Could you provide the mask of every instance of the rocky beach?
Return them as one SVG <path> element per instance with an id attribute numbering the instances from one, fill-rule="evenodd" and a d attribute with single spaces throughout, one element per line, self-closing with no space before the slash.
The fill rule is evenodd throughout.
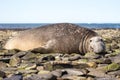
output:
<path id="1" fill-rule="evenodd" d="M 0 80 L 120 80 L 120 30 L 118 29 L 94 29 L 94 31 L 98 33 L 101 37 L 102 36 L 106 45 L 106 52 L 99 54 L 91 53 L 87 53 L 84 55 L 77 54 L 75 53 L 67 54 L 59 53 L 50 53 L 42 54 L 38 51 L 40 50 L 25 51 L 13 50 L 6 50 L 2 47 L 6 41 L 10 38 L 14 36 L 22 30 L 0 30 Z"/>

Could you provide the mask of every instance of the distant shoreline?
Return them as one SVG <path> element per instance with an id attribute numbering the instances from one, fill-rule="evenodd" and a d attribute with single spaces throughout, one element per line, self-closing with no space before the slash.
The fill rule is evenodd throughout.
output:
<path id="1" fill-rule="evenodd" d="M 0 30 L 4 31 L 7 30 L 13 30 L 18 31 L 30 29 L 32 28 L 0 28 Z M 110 30 L 108 29 L 115 30 L 120 30 L 120 28 L 91 28 L 91 30 Z"/>
<path id="2" fill-rule="evenodd" d="M 0 29 L 17 29 L 15 30 L 20 29 L 27 29 L 31 28 L 40 27 L 46 25 L 53 24 L 51 23 L 32 23 L 34 24 L 30 23 L 29 24 L 27 23 L 18 23 L 20 24 L 12 23 L 11 24 L 7 23 L 3 24 L 5 23 L 1 24 L 0 25 Z M 120 29 L 120 23 L 113 23 L 115 24 L 111 23 L 71 23 L 74 24 L 87 28 L 94 29 Z M 55 23 L 54 22 L 54 24 L 55 24 Z"/>

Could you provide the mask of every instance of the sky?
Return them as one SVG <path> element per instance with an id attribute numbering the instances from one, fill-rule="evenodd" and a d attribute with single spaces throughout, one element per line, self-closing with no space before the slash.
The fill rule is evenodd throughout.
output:
<path id="1" fill-rule="evenodd" d="M 0 23 L 59 23 L 63 22 L 76 23 L 120 23 L 120 0 L 0 0 Z"/>

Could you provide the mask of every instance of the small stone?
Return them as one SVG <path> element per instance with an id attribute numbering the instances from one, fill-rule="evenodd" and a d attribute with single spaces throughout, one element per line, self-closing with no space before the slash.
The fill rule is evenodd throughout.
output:
<path id="1" fill-rule="evenodd" d="M 100 69 L 96 68 L 97 69 L 93 68 L 88 68 L 89 72 L 88 75 L 94 76 L 97 77 L 110 77 L 110 75 L 107 75 L 105 72 Z"/>
<path id="2" fill-rule="evenodd" d="M 66 73 L 67 75 L 67 72 L 62 70 L 57 70 L 50 72 L 57 77 L 58 78 L 59 78 L 65 74 Z"/>
<path id="3" fill-rule="evenodd" d="M 29 74 L 34 73 L 35 74 L 39 71 L 35 70 L 27 70 L 21 69 L 23 70 L 18 70 L 17 69 L 16 74 L 22 73 L 20 74 Z"/>
<path id="4" fill-rule="evenodd" d="M 27 53 L 28 52 L 22 51 L 17 53 L 13 56 L 16 56 L 20 58 L 26 55 Z"/>
<path id="5" fill-rule="evenodd" d="M 9 63 L 9 62 L 11 58 L 12 57 L 2 57 L 1 59 L 0 57 L 0 61 L 4 62 Z"/>
<path id="6" fill-rule="evenodd" d="M 113 57 L 110 57 L 111 60 L 115 63 L 120 63 L 120 54 L 117 55 Z"/>
<path id="7" fill-rule="evenodd" d="M 96 68 L 97 67 L 97 63 L 93 62 L 88 62 L 87 65 L 88 63 L 89 67 Z"/>
<path id="8" fill-rule="evenodd" d="M 6 76 L 5 72 L 1 71 L 0 72 L 0 77 L 4 78 Z"/>
<path id="9" fill-rule="evenodd" d="M 119 80 L 114 78 L 108 77 L 98 77 L 94 79 L 97 80 Z"/>
<path id="10" fill-rule="evenodd" d="M 51 55 L 47 56 L 46 56 L 42 58 L 42 61 L 54 61 L 55 59 L 55 57 Z"/>
<path id="11" fill-rule="evenodd" d="M 59 80 L 87 80 L 87 78 L 83 76 L 72 76 L 66 75 L 62 77 L 63 78 Z"/>
<path id="12" fill-rule="evenodd" d="M 81 58 L 80 55 L 76 55 L 68 58 L 69 61 L 73 61 L 77 60 Z"/>
<path id="13" fill-rule="evenodd" d="M 46 70 L 42 70 L 37 73 L 39 74 L 47 74 L 51 72 L 47 70 Z"/>
<path id="14" fill-rule="evenodd" d="M 13 68 L 9 67 L 7 68 L 3 68 L 2 71 L 5 72 L 7 78 L 8 77 L 12 75 L 16 73 L 15 72 L 17 71 L 17 68 Z"/>
<path id="15" fill-rule="evenodd" d="M 36 64 L 28 64 L 25 69 L 25 70 L 29 70 L 34 69 L 36 68 Z"/>
<path id="16" fill-rule="evenodd" d="M 13 75 L 13 76 L 9 78 L 5 78 L 2 80 L 22 80 L 23 78 L 23 76 L 21 75 Z"/>
<path id="17" fill-rule="evenodd" d="M 7 64 L 1 61 L 0 62 L 0 70 L 2 70 L 2 69 L 7 67 Z"/>
<path id="18" fill-rule="evenodd" d="M 57 80 L 57 77 L 52 74 L 48 73 L 50 74 L 44 74 L 38 75 L 34 75 L 25 79 L 26 80 Z"/>
<path id="19" fill-rule="evenodd" d="M 17 51 L 13 49 L 14 50 L 0 50 L 0 56 L 11 56 L 17 53 Z"/>
<path id="20" fill-rule="evenodd" d="M 91 53 L 86 53 L 85 56 L 85 58 L 96 59 L 100 58 L 100 55 L 96 54 L 97 53 L 89 52 Z"/>
<path id="21" fill-rule="evenodd" d="M 39 71 L 44 70 L 44 67 L 42 66 L 37 66 L 36 70 L 37 69 Z"/>
<path id="22" fill-rule="evenodd" d="M 107 72 L 111 71 L 115 71 L 119 69 L 120 69 L 120 65 L 116 63 L 111 63 L 113 64 L 109 64 L 109 65 L 104 67 L 104 70 Z"/>
<path id="23" fill-rule="evenodd" d="M 63 71 L 66 71 L 68 75 L 73 76 L 77 76 L 84 75 L 88 73 L 88 72 L 89 71 L 85 72 L 87 70 L 79 69 L 63 69 Z"/>
<path id="24" fill-rule="evenodd" d="M 34 53 L 30 52 L 27 52 L 25 56 L 22 57 L 23 60 L 28 60 L 40 57 Z"/>
<path id="25" fill-rule="evenodd" d="M 11 58 L 9 64 L 12 66 L 18 66 L 20 63 L 20 58 L 15 56 L 11 56 L 13 57 Z"/>

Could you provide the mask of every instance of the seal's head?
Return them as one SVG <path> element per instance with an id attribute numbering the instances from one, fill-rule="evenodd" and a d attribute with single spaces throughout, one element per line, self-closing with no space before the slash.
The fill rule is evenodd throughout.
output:
<path id="1" fill-rule="evenodd" d="M 89 51 L 91 51 L 95 53 L 100 53 L 105 51 L 105 46 L 104 42 L 102 38 L 98 36 L 97 36 L 90 38 L 89 43 Z"/>

